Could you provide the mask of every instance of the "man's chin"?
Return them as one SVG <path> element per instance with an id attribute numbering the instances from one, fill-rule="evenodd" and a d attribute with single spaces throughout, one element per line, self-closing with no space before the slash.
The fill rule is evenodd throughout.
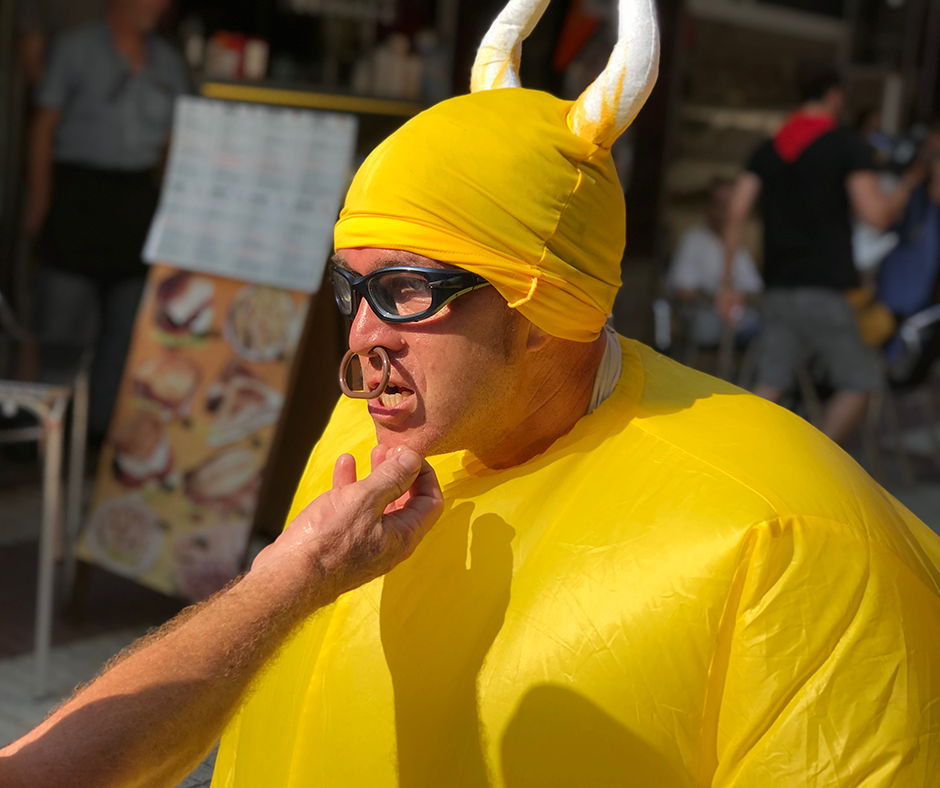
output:
<path id="1" fill-rule="evenodd" d="M 377 443 L 392 449 L 402 446 L 411 449 L 423 457 L 427 457 L 443 453 L 439 448 L 440 440 L 436 440 L 422 429 L 389 429 L 376 423 L 376 435 Z"/>

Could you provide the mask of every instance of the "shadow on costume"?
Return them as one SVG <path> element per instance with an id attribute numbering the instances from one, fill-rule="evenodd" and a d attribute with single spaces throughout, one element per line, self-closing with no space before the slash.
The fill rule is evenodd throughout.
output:
<path id="1" fill-rule="evenodd" d="M 491 513 L 472 518 L 473 504 L 458 504 L 448 516 L 446 529 L 432 531 L 434 550 L 421 550 L 385 579 L 381 604 L 381 638 L 394 689 L 399 765 L 399 786 L 409 788 L 451 784 L 455 773 L 462 775 L 460 785 L 484 788 L 490 785 L 483 751 L 476 693 L 477 678 L 486 656 L 502 626 L 509 601 L 513 570 L 512 540 L 516 532 L 500 517 Z"/>
<path id="2" fill-rule="evenodd" d="M 690 784 L 688 776 L 679 775 L 665 759 L 589 700 L 565 687 L 543 685 L 531 689 L 522 700 L 501 741 L 501 759 L 505 788 L 677 788 Z"/>

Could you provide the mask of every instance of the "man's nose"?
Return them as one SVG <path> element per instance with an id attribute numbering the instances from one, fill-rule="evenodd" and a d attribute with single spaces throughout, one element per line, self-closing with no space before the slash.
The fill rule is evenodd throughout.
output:
<path id="1" fill-rule="evenodd" d="M 400 350 L 402 346 L 402 339 L 401 334 L 394 324 L 384 322 L 374 313 L 365 298 L 362 298 L 352 322 L 349 335 L 349 348 L 358 354 L 366 354 L 378 345 L 390 350 Z"/>

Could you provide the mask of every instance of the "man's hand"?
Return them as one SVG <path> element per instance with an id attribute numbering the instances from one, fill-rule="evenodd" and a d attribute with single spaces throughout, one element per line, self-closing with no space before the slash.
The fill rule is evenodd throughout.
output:
<path id="1" fill-rule="evenodd" d="M 372 473 L 358 483 L 354 458 L 346 453 L 337 460 L 333 476 L 333 488 L 313 501 L 294 519 L 276 541 L 260 553 L 253 563 L 252 571 L 263 571 L 270 565 L 305 557 L 307 564 L 304 571 L 313 571 L 318 582 L 318 603 L 323 604 L 323 594 L 333 598 L 384 574 L 410 555 L 442 511 L 443 496 L 431 466 L 412 450 L 402 447 L 392 450 L 378 445 L 372 452 Z"/>
<path id="2" fill-rule="evenodd" d="M 717 292 L 715 298 L 715 306 L 718 313 L 722 320 L 729 326 L 734 328 L 739 324 L 745 313 L 745 303 L 743 295 L 738 291 L 729 286 L 721 286 Z"/>
<path id="3" fill-rule="evenodd" d="M 217 740 L 263 666 L 312 612 L 338 596 L 383 574 L 408 557 L 442 512 L 443 498 L 432 468 L 410 449 L 377 447 L 372 453 L 373 473 L 357 482 L 354 459 L 344 454 L 336 463 L 332 488 L 306 507 L 275 542 L 258 555 L 248 575 L 202 604 L 186 611 L 156 633 L 139 642 L 93 682 L 65 703 L 35 730 L 0 752 L 0 786 L 38 788 L 158 787 L 176 784 L 198 764 Z"/>
<path id="4" fill-rule="evenodd" d="M 38 108 L 31 123 L 28 155 L 27 178 L 27 201 L 23 218 L 24 231 L 28 239 L 34 239 L 42 229 L 51 206 L 53 190 L 54 148 L 56 132 L 63 114 L 58 110 L 46 108 Z"/>

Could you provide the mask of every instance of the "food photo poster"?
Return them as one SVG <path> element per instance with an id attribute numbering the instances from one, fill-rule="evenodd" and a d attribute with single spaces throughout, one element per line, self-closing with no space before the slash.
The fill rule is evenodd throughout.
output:
<path id="1" fill-rule="evenodd" d="M 238 281 L 158 264 L 151 266 L 108 435 L 101 452 L 92 507 L 79 541 L 78 557 L 164 593 L 197 602 L 218 590 L 242 570 L 260 487 L 290 379 L 294 356 L 310 300 L 304 293 Z"/>

